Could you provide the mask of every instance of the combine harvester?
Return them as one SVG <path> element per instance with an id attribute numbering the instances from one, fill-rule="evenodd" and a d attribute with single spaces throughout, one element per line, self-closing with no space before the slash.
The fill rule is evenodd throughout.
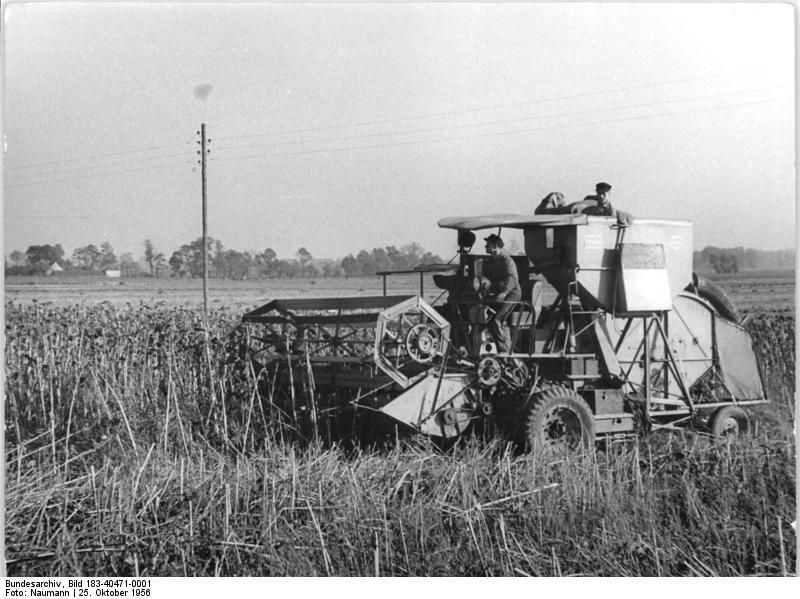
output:
<path id="1" fill-rule="evenodd" d="M 443 218 L 438 226 L 457 231 L 459 262 L 418 268 L 420 276 L 432 273 L 443 295 L 431 305 L 420 295 L 386 295 L 373 297 L 274 300 L 244 315 L 243 321 L 260 325 L 251 327 L 251 356 L 259 369 L 260 391 L 264 402 L 303 431 L 346 433 L 365 415 L 380 415 L 384 420 L 433 437 L 454 438 L 476 426 L 489 424 L 527 449 L 593 447 L 597 440 L 666 428 L 691 427 L 719 436 L 738 435 L 751 427 L 746 407 L 766 401 L 762 377 L 749 335 L 741 324 L 735 308 L 720 290 L 692 273 L 692 225 L 689 221 L 640 219 L 626 226 L 614 218 L 582 215 L 497 215 Z M 499 354 L 487 326 L 494 312 L 482 303 L 478 293 L 485 256 L 471 253 L 476 231 L 518 229 L 524 232 L 525 256 L 514 256 L 523 292 L 509 319 L 513 351 Z M 556 300 L 545 306 L 542 300 L 547 283 Z"/>

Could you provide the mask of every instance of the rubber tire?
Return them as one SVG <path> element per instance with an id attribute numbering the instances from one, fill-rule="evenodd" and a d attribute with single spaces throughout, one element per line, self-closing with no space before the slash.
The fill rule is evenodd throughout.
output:
<path id="1" fill-rule="evenodd" d="M 550 450 L 565 451 L 573 451 L 582 448 L 587 451 L 593 450 L 595 441 L 595 426 L 593 414 L 585 400 L 572 390 L 557 385 L 541 391 L 532 397 L 525 415 L 523 431 L 523 445 L 526 451 L 539 452 Z M 558 425 L 551 422 L 548 427 L 548 421 L 558 414 L 562 424 L 565 417 L 569 420 L 568 424 L 573 430 L 571 435 L 555 438 L 562 432 L 552 429 Z"/>
<path id="2" fill-rule="evenodd" d="M 719 315 L 736 323 L 741 322 L 741 316 L 735 305 L 721 288 L 712 282 L 693 273 L 693 285 L 688 288 L 702 298 L 709 302 Z"/>
<path id="3" fill-rule="evenodd" d="M 750 419 L 747 413 L 743 408 L 733 405 L 729 405 L 717 409 L 711 416 L 708 423 L 709 429 L 714 438 L 722 440 L 725 439 L 734 439 L 750 433 Z"/>

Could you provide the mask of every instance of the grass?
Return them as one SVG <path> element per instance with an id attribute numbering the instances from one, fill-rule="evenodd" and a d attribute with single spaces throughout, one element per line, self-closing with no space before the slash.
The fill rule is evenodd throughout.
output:
<path id="1" fill-rule="evenodd" d="M 309 575 L 404 576 L 620 575 L 702 576 L 777 575 L 793 573 L 797 549 L 790 523 L 794 509 L 793 450 L 788 440 L 765 443 L 752 440 L 740 447 L 718 447 L 701 438 L 674 438 L 655 448 L 653 442 L 615 449 L 594 458 L 577 456 L 555 463 L 538 463 L 533 456 L 516 456 L 495 442 L 469 444 L 444 455 L 425 445 L 406 445 L 387 452 L 347 453 L 337 448 L 266 445 L 261 456 L 240 457 L 200 451 L 188 457 L 166 456 L 154 445 L 141 451 L 126 465 L 107 460 L 96 468 L 48 471 L 39 464 L 23 468 L 8 482 L 7 553 L 9 575 L 305 576 Z"/>
<path id="2" fill-rule="evenodd" d="M 206 328 L 194 309 L 157 306 L 55 306 L 6 304 L 6 560 L 9 575 L 307 576 L 312 575 L 369 576 L 556 576 L 560 575 L 679 576 L 790 575 L 796 573 L 796 537 L 789 523 L 795 518 L 794 365 L 794 318 L 764 314 L 749 322 L 774 402 L 761 410 L 761 425 L 752 437 L 734 445 L 717 444 L 699 433 L 662 433 L 634 442 L 616 443 L 595 454 L 548 461 L 516 453 L 499 441 L 472 438 L 446 450 L 418 437 L 375 448 L 299 442 L 291 431 L 277 426 L 273 405 L 254 396 L 253 373 L 241 352 L 247 341 L 236 311 L 215 309 Z"/>

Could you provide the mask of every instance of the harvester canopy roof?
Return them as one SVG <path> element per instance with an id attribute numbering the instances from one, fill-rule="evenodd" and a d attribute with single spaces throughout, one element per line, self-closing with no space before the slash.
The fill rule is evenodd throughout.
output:
<path id="1" fill-rule="evenodd" d="M 476 230 L 500 227 L 522 229 L 534 226 L 553 227 L 557 226 L 584 225 L 588 223 L 588 217 L 584 214 L 523 215 L 517 214 L 489 214 L 491 215 L 448 217 L 438 220 L 438 225 L 442 228 L 446 228 L 462 230 Z"/>

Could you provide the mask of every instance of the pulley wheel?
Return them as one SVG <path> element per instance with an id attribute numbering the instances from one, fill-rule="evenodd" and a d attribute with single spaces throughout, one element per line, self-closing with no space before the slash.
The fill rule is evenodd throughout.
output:
<path id="1" fill-rule="evenodd" d="M 499 360 L 491 356 L 482 358 L 478 366 L 477 373 L 480 383 L 485 386 L 490 387 L 499 383 L 502 377 L 502 368 Z"/>
<path id="2" fill-rule="evenodd" d="M 445 424 L 449 424 L 451 425 L 456 423 L 458 418 L 458 414 L 456 410 L 452 408 L 448 408 L 442 412 L 442 418 Z"/>

